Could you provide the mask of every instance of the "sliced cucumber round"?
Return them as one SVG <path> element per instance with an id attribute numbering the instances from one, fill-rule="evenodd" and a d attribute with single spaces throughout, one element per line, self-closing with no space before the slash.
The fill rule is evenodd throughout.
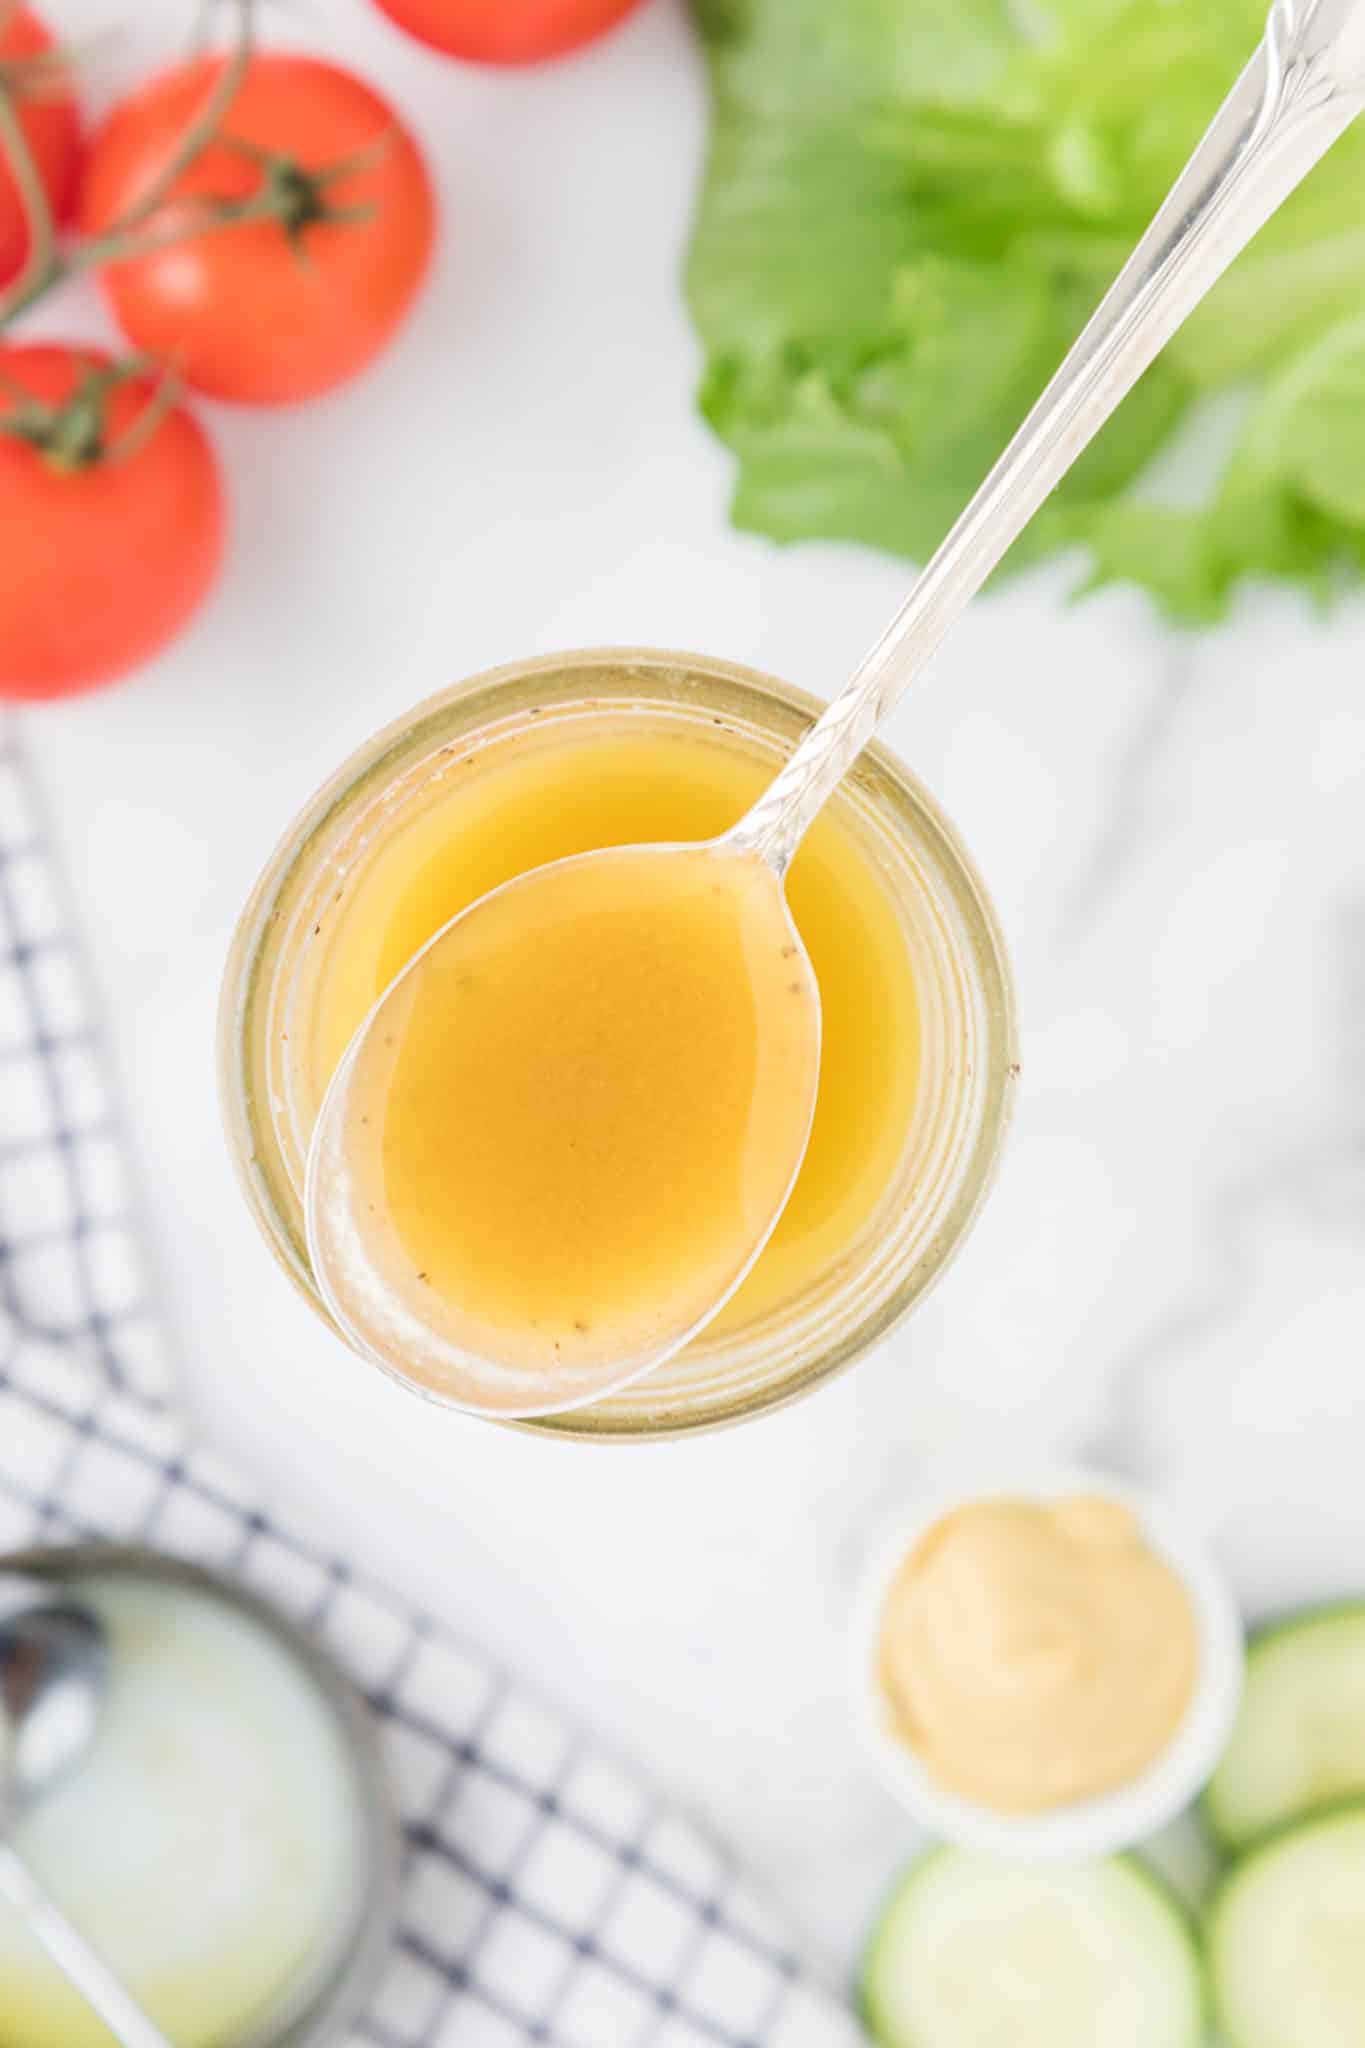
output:
<path id="1" fill-rule="evenodd" d="M 1209 1910 L 1208 1936 L 1214 2003 L 1220 2034 L 1230 2048 L 1350 2048 L 1365 2040 L 1365 1802 L 1319 1815 L 1271 1837 L 1245 1857 L 1224 1881 Z"/>
<path id="2" fill-rule="evenodd" d="M 1205 1977 L 1193 1929 L 1183 1907 L 1160 1881 L 1128 1856 L 1070 1866 L 1029 1866 L 997 1862 L 963 1849 L 934 1850 L 907 1873 L 893 1894 L 868 1946 L 860 1998 L 868 2029 L 883 2048 L 1199 2048 L 1206 2034 Z"/>
<path id="3" fill-rule="evenodd" d="M 1204 1795 L 1202 1811 L 1217 1840 L 1229 1853 L 1239 1853 L 1262 1834 L 1348 1798 L 1365 1797 L 1365 1604 L 1316 1609 L 1261 1631 L 1249 1645 L 1242 1707 L 1229 1745 Z"/>

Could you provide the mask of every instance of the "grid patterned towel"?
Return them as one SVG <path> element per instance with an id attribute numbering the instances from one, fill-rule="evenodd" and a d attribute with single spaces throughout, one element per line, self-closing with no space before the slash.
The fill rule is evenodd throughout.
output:
<path id="1" fill-rule="evenodd" d="M 471 1648 L 385 1592 L 258 1500 L 242 1475 L 188 1438 L 175 1411 L 168 1358 L 147 1289 L 138 1222 L 109 1099 L 89 991 L 26 771 L 13 737 L 0 734 L 0 1552 L 40 1542 L 137 1540 L 238 1575 L 320 1633 L 372 1701 L 406 1833 L 405 1876 L 398 1943 L 386 1975 L 349 2048 L 849 2048 L 861 2038 L 846 2012 L 808 1976 L 788 1933 L 705 1835 Z"/>

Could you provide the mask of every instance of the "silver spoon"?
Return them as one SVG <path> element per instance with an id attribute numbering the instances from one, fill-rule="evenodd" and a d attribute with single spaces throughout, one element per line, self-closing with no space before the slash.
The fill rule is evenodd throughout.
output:
<path id="1" fill-rule="evenodd" d="M 731 831 L 705 849 L 731 878 L 763 876 L 773 929 L 785 933 L 803 974 L 810 968 L 785 902 L 783 879 L 804 834 L 868 740 L 1023 528 L 1155 357 L 1236 256 L 1365 105 L 1365 0 L 1274 0 L 1263 40 L 1129 261 L 1016 436 L 916 582 L 908 600 L 758 803 Z M 454 974 L 516 916 L 524 929 L 537 892 L 550 896 L 567 864 L 560 861 L 494 891 L 449 923 L 400 974 L 359 1028 L 333 1078 L 311 1142 L 306 1193 L 308 1240 L 314 1275 L 333 1314 L 361 1353 L 449 1404 L 505 1417 L 568 1409 L 618 1389 L 676 1351 L 724 1304 L 758 1255 L 786 1201 L 795 1173 L 774 1172 L 767 1210 L 756 1215 L 708 1300 L 698 1302 L 694 1275 L 680 1274 L 675 1298 L 661 1298 L 650 1331 L 589 1330 L 577 1345 L 567 1327 L 544 1344 L 538 1373 L 525 1329 L 469 1331 L 456 1304 L 431 1287 L 408 1285 L 384 1213 L 378 1141 L 358 1105 L 384 1102 L 383 1045 L 397 1043 L 427 976 Z M 814 1077 L 807 1092 L 792 1090 L 790 1148 L 799 1168 L 813 1109 Z M 579 857 L 581 864 L 697 856 L 701 848 L 634 848 Z M 809 1025 L 818 1049 L 818 990 Z"/>
<path id="2" fill-rule="evenodd" d="M 12 1577 L 0 1580 L 0 1893 L 18 1911 L 60 1969 L 125 2048 L 172 2048 L 107 1964 L 63 1914 L 6 1836 L 6 1828 L 16 1814 L 51 1790 L 79 1764 L 95 1735 L 107 1680 L 109 1651 L 98 1617 L 41 1580 Z"/>

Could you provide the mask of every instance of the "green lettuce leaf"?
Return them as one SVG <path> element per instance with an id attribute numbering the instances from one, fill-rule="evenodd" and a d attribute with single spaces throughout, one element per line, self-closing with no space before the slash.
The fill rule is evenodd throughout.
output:
<path id="1" fill-rule="evenodd" d="M 847 538 L 921 560 L 932 550 L 1026 412 L 1156 207 L 1261 33 L 1265 0 L 914 0 L 695 0 L 712 79 L 712 142 L 689 261 L 689 300 L 706 349 L 701 408 L 738 459 L 735 522 L 776 539 Z M 1124 404 L 1012 553 L 1012 567 L 1068 546 L 1089 550 L 1087 588 L 1119 579 L 1145 586 L 1168 612 L 1197 621 L 1219 617 L 1244 576 L 1277 576 L 1324 595 L 1365 565 L 1365 122 L 1359 123 L 1267 227 Z M 1238 421 L 1210 464 L 1201 424 L 1232 404 Z"/>

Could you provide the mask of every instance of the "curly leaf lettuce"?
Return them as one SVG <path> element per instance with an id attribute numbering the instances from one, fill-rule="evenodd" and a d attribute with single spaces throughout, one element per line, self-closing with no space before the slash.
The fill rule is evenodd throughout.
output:
<path id="1" fill-rule="evenodd" d="M 1265 0 L 947 0 L 695 0 L 713 84 L 713 141 L 689 262 L 689 298 L 707 350 L 701 407 L 738 459 L 735 523 L 779 540 L 841 537 L 924 559 L 1019 423 L 1166 191 L 1262 31 Z M 1089 586 L 1120 579 L 1143 586 L 1173 615 L 1217 619 L 1244 576 L 1282 577 L 1321 593 L 1365 565 L 1365 121 L 1355 127 L 1259 237 L 1140 384 L 1015 548 L 1013 566 L 1071 545 L 1090 552 Z M 1195 493 L 1163 487 L 1161 456 L 1199 442 L 1199 421 L 1220 408 L 1237 419 Z"/>

